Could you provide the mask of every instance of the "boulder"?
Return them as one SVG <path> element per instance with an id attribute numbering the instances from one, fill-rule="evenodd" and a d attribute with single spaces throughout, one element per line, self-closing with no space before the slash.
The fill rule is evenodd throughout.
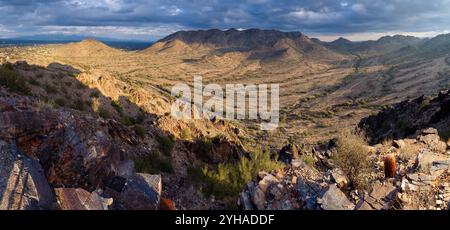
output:
<path id="1" fill-rule="evenodd" d="M 259 210 L 265 210 L 266 198 L 265 194 L 258 186 L 254 191 L 251 197 L 252 202 L 256 207 Z"/>
<path id="2" fill-rule="evenodd" d="M 161 175 L 139 174 L 134 175 L 133 177 L 127 179 L 126 185 L 122 192 L 118 196 L 118 201 L 119 209 L 132 210 L 157 210 L 160 205 L 160 200 L 162 189 L 162 184 Z"/>
<path id="3" fill-rule="evenodd" d="M 412 183 L 406 182 L 405 183 L 405 187 L 407 186 L 408 191 L 430 191 L 432 188 L 433 183 L 436 178 L 435 178 L 431 175 L 420 173 L 415 173 L 413 174 L 407 174 L 407 180 L 408 178 L 411 182 Z"/>
<path id="4" fill-rule="evenodd" d="M 279 180 L 274 176 L 270 174 L 268 174 L 260 181 L 259 181 L 258 185 L 262 192 L 263 191 L 265 193 L 270 185 L 274 184 L 279 183 Z"/>
<path id="5" fill-rule="evenodd" d="M 8 144 L 0 139 L 0 210 L 50 210 L 55 209 L 56 203 L 54 195 L 44 175 L 41 167 L 37 161 L 22 154 L 14 144 Z"/>
<path id="6" fill-rule="evenodd" d="M 441 175 L 444 171 L 449 169 L 450 162 L 450 158 L 448 156 L 434 153 L 427 150 L 422 150 L 418 155 L 416 161 L 416 170 L 423 173 L 429 173 L 436 174 L 433 176 L 437 177 Z"/>
<path id="7" fill-rule="evenodd" d="M 345 174 L 340 169 L 336 168 L 331 171 L 331 177 L 335 183 L 336 183 L 339 188 L 345 187 L 349 182 Z"/>
<path id="8" fill-rule="evenodd" d="M 396 188 L 390 184 L 375 184 L 370 194 L 364 196 L 364 198 L 360 200 L 356 206 L 355 210 L 387 210 L 391 208 L 394 202 L 398 192 Z"/>
<path id="9" fill-rule="evenodd" d="M 356 206 L 351 202 L 349 200 L 343 192 L 335 185 L 330 185 L 329 189 L 328 189 L 322 197 L 322 198 L 318 199 L 318 203 L 320 204 L 322 209 L 327 210 L 353 210 Z"/>
<path id="10" fill-rule="evenodd" d="M 443 141 L 441 139 L 439 135 L 437 134 L 426 134 L 428 135 L 424 135 L 418 136 L 417 140 L 427 145 L 431 150 L 436 151 L 440 153 L 444 153 L 447 149 L 447 144 Z"/>
<path id="11" fill-rule="evenodd" d="M 310 181 L 303 177 L 299 177 L 298 176 L 296 185 L 297 184 L 296 188 L 298 192 L 299 198 L 305 202 L 305 208 L 308 209 L 313 210 L 317 209 L 317 205 L 316 203 L 319 196 L 323 193 L 323 189 L 321 185 L 314 181 Z"/>
<path id="12" fill-rule="evenodd" d="M 267 191 L 267 195 L 269 198 L 270 199 L 278 200 L 282 198 L 283 196 L 283 186 L 282 188 L 281 184 L 273 184 L 269 186 Z"/>
<path id="13" fill-rule="evenodd" d="M 108 207 L 113 203 L 113 199 L 106 199 L 100 196 L 99 192 L 95 191 L 92 193 L 80 188 L 56 188 L 55 193 L 57 198 L 58 204 L 60 210 L 108 210 Z"/>
<path id="14" fill-rule="evenodd" d="M 430 127 L 430 128 L 423 129 L 421 132 L 422 135 L 438 135 L 439 133 L 437 129 L 433 128 Z"/>
<path id="15" fill-rule="evenodd" d="M 242 208 L 244 210 L 254 210 L 254 208 L 253 204 L 251 200 L 251 196 L 250 196 L 249 192 L 245 191 L 243 192 L 241 192 L 239 198 L 238 202 L 238 206 Z"/>

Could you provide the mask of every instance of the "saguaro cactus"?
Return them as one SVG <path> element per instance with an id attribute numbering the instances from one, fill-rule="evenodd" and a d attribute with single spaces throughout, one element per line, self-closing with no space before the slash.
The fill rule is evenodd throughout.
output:
<path id="1" fill-rule="evenodd" d="M 388 178 L 394 178 L 396 174 L 396 159 L 394 155 L 390 154 L 388 155 L 386 155 L 384 159 L 384 167 L 385 177 Z"/>

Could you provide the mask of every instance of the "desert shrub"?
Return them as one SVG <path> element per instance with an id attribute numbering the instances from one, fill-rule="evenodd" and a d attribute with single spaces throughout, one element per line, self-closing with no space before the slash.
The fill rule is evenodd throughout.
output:
<path id="1" fill-rule="evenodd" d="M 76 86 L 78 90 L 79 89 L 83 89 L 87 88 L 87 86 L 81 82 L 78 82 Z"/>
<path id="2" fill-rule="evenodd" d="M 106 109 L 100 106 L 98 109 L 98 112 L 97 112 L 99 116 L 105 119 L 107 119 L 111 117 L 110 112 Z"/>
<path id="3" fill-rule="evenodd" d="M 141 110 L 137 116 L 136 115 L 135 122 L 137 124 L 141 124 L 145 121 L 146 117 L 145 113 L 142 111 Z"/>
<path id="4" fill-rule="evenodd" d="M 162 156 L 156 153 L 155 153 L 150 154 L 145 156 L 133 157 L 132 156 L 133 163 L 134 161 L 136 171 L 140 173 L 158 174 L 162 172 L 171 173 L 173 173 L 172 160 L 170 157 L 166 156 Z"/>
<path id="5" fill-rule="evenodd" d="M 136 123 L 135 122 L 134 118 L 127 116 L 122 116 L 121 119 L 122 124 L 126 126 L 132 126 Z"/>
<path id="6" fill-rule="evenodd" d="M 302 155 L 301 158 L 306 164 L 307 165 L 311 167 L 314 167 L 315 163 L 315 161 L 314 157 L 307 155 Z"/>
<path id="7" fill-rule="evenodd" d="M 397 129 L 403 132 L 404 131 L 405 131 L 409 128 L 409 124 L 405 121 L 400 120 L 396 122 L 396 129 Z"/>
<path id="8" fill-rule="evenodd" d="M 12 66 L 4 66 L 0 67 L 0 85 L 1 85 L 12 91 L 24 94 L 28 94 L 30 93 L 30 89 L 29 88 L 26 84 L 26 82 L 22 76 L 15 70 L 14 70 Z"/>
<path id="9" fill-rule="evenodd" d="M 400 151 L 399 159 L 403 161 L 403 162 L 407 162 L 411 160 L 415 160 L 416 156 L 418 155 L 420 150 L 420 146 L 419 145 L 411 144 L 407 144 L 406 146 L 400 149 L 401 153 Z"/>
<path id="10" fill-rule="evenodd" d="M 59 106 L 63 107 L 67 104 L 66 99 L 62 98 L 57 98 L 55 101 L 55 103 Z"/>
<path id="11" fill-rule="evenodd" d="M 212 152 L 214 147 L 213 142 L 211 138 L 202 138 L 204 139 L 199 139 L 195 140 L 195 145 L 196 147 L 195 152 L 198 158 L 204 160 L 208 159 L 208 154 Z"/>
<path id="12" fill-rule="evenodd" d="M 37 104 L 40 111 L 44 111 L 49 110 L 55 108 L 55 102 L 45 97 L 40 97 L 38 101 L 38 104 Z"/>
<path id="13" fill-rule="evenodd" d="M 100 95 L 98 91 L 94 90 L 96 91 L 92 91 L 90 94 L 90 97 L 93 98 L 99 98 Z"/>
<path id="14" fill-rule="evenodd" d="M 44 87 L 45 91 L 49 94 L 54 94 L 58 93 L 58 92 L 57 88 L 48 83 L 45 83 Z"/>
<path id="15" fill-rule="evenodd" d="M 333 159 L 338 167 L 346 174 L 352 184 L 354 188 L 363 190 L 367 189 L 368 185 L 367 174 L 369 170 L 368 152 L 364 138 L 349 131 L 343 131 L 338 135 L 337 142 L 337 153 L 333 155 Z"/>
<path id="16" fill-rule="evenodd" d="M 40 86 L 39 80 L 38 82 L 35 78 L 30 78 L 28 81 L 29 84 L 32 85 L 36 86 Z"/>
<path id="17" fill-rule="evenodd" d="M 78 100 L 75 100 L 71 106 L 74 109 L 79 111 L 83 111 L 84 109 L 84 101 L 80 99 L 76 99 Z"/>
<path id="18" fill-rule="evenodd" d="M 163 135 L 161 135 L 157 137 L 157 140 L 159 144 L 160 149 L 163 154 L 167 156 L 171 156 L 170 155 L 174 147 L 174 141 L 172 137 L 170 137 Z"/>
<path id="19" fill-rule="evenodd" d="M 191 133 L 189 128 L 184 128 L 181 133 L 181 137 L 183 140 L 187 140 L 191 138 Z"/>
<path id="20" fill-rule="evenodd" d="M 123 109 L 119 104 L 120 103 L 118 103 L 114 101 L 113 102 L 112 100 L 111 105 L 119 114 L 122 114 L 124 110 Z"/>
<path id="21" fill-rule="evenodd" d="M 137 136 L 138 135 L 140 137 L 144 137 L 145 135 L 145 131 L 144 127 L 143 127 L 139 125 L 135 125 L 134 124 L 133 129 Z"/>
<path id="22" fill-rule="evenodd" d="M 189 174 L 198 187 L 199 185 L 202 191 L 202 192 L 208 195 L 214 195 L 219 199 L 232 196 L 236 196 L 243 188 L 246 183 L 251 180 L 261 171 L 271 171 L 283 168 L 283 164 L 271 160 L 269 152 L 260 150 L 255 152 L 251 155 L 251 159 L 246 158 L 242 158 L 238 161 L 240 162 L 219 164 L 216 168 L 206 166 L 199 168 L 193 168 L 189 169 Z"/>
<path id="23" fill-rule="evenodd" d="M 439 135 L 441 138 L 442 139 L 445 141 L 448 141 L 450 138 L 450 129 L 446 129 L 448 130 L 441 130 L 439 131 Z"/>

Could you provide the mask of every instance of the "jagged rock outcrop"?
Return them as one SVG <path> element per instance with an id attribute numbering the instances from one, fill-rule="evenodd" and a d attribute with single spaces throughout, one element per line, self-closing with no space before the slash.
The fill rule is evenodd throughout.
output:
<path id="1" fill-rule="evenodd" d="M 113 202 L 113 200 L 104 198 L 99 194 L 98 190 L 91 193 L 83 189 L 79 188 L 56 188 L 55 191 L 58 203 L 59 210 L 108 210 L 108 208 Z"/>
<path id="2" fill-rule="evenodd" d="M 63 109 L 39 108 L 32 98 L 3 95 L 0 98 L 0 164 L 0 198 L 1 204 L 0 209 L 66 209 L 89 210 L 124 209 L 137 209 L 154 210 L 158 209 L 162 188 L 160 175 L 136 174 L 133 162 L 129 160 L 132 154 L 145 153 L 145 149 L 141 146 L 134 132 L 113 120 L 106 120 Z M 114 195 L 110 190 L 117 190 Z"/>
<path id="3" fill-rule="evenodd" d="M 362 130 L 365 132 L 370 139 L 372 144 L 376 144 L 385 139 L 403 139 L 410 136 L 414 137 L 417 136 L 417 132 L 430 127 L 436 128 L 438 132 L 448 132 L 450 125 L 450 91 L 443 91 L 435 98 L 431 99 L 431 100 L 423 96 L 411 101 L 405 101 L 391 107 L 380 112 L 379 114 L 362 119 L 358 126 Z"/>
<path id="4" fill-rule="evenodd" d="M 14 143 L 8 143 L 0 139 L 0 210 L 40 210 L 44 209 L 48 210 L 56 208 L 56 203 L 52 190 L 45 177 L 42 169 L 38 161 L 23 154 Z"/>

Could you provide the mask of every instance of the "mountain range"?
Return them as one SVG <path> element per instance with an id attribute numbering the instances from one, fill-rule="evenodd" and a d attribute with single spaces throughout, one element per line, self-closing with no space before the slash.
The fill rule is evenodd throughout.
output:
<path id="1" fill-rule="evenodd" d="M 377 208 L 397 205 L 398 199 L 374 199 L 394 190 L 416 200 L 400 207 L 420 208 L 427 205 L 418 194 L 403 192 L 404 183 L 429 189 L 428 185 L 418 184 L 423 173 L 441 182 L 441 161 L 448 160 L 448 109 L 449 93 L 439 92 L 450 88 L 450 34 L 424 39 L 400 35 L 383 37 L 375 41 L 352 42 L 342 37 L 332 42 L 324 42 L 301 33 L 254 29 L 213 30 L 181 31 L 170 35 L 142 49 L 132 51 L 114 48 L 96 39 L 68 43 L 0 48 L 0 127 L 4 127 L 0 133 L 1 161 L 0 189 L 10 195 L 12 202 L 0 203 L 0 208 L 23 209 L 41 208 L 50 209 L 161 209 L 173 207 L 174 202 L 179 209 L 220 209 L 237 206 L 246 209 L 326 209 L 334 207 L 334 197 L 344 202 L 338 208 Z M 280 84 L 280 127 L 272 132 L 261 131 L 257 122 L 252 120 L 230 121 L 221 119 L 177 120 L 169 115 L 175 98 L 171 95 L 171 88 L 178 83 L 192 84 L 193 76 L 203 76 L 203 84 Z M 334 157 L 340 150 L 339 140 L 355 141 L 347 144 L 369 154 L 368 187 L 375 192 L 357 193 L 358 183 L 351 174 L 339 173 L 347 167 Z M 401 170 L 395 181 L 386 179 L 382 171 L 384 156 L 392 154 L 400 161 Z M 358 129 L 367 132 L 373 146 L 348 134 L 342 138 L 342 131 Z M 15 177 L 26 194 L 22 196 L 12 190 Z M 27 166 L 25 171 L 15 170 L 18 163 Z M 18 179 L 29 177 L 35 182 L 28 184 Z M 434 170 L 419 173 L 417 166 Z M 390 142 L 390 138 L 403 139 Z M 434 152 L 424 157 L 425 152 Z"/>

